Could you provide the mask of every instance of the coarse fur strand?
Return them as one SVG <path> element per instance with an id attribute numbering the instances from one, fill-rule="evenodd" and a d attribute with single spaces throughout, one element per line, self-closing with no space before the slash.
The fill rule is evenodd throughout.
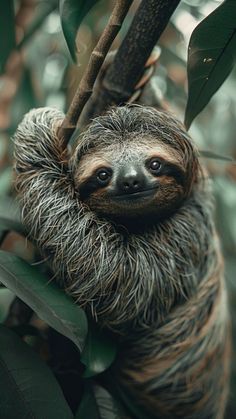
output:
<path id="1" fill-rule="evenodd" d="M 119 343 L 119 355 L 112 369 L 117 379 L 139 406 L 145 408 L 150 418 L 223 419 L 227 394 L 230 345 L 227 305 L 221 255 L 213 221 L 211 193 L 208 180 L 201 169 L 196 151 L 182 125 L 171 116 L 148 107 L 132 106 L 113 109 L 103 116 L 96 118 L 78 140 L 77 148 L 69 160 L 62 159 L 60 144 L 56 134 L 56 127 L 63 118 L 63 114 L 56 110 L 48 108 L 34 110 L 27 114 L 15 133 L 16 187 L 21 201 L 23 219 L 30 232 L 30 236 L 37 244 L 51 265 L 56 278 L 76 300 L 100 325 L 113 331 Z M 126 151 L 136 138 L 154 138 L 180 157 L 186 176 L 184 199 L 169 216 L 140 229 L 132 230 L 98 214 L 82 201 L 77 186 L 78 172 L 83 156 L 112 149 L 118 142 Z"/>

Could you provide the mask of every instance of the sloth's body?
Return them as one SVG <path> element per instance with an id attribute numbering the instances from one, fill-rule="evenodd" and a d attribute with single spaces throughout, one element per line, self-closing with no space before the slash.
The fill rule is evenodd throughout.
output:
<path id="1" fill-rule="evenodd" d="M 16 151 L 17 187 L 23 208 L 23 217 L 32 237 L 50 261 L 56 278 L 60 278 L 66 290 L 104 327 L 113 331 L 119 341 L 120 351 L 114 370 L 117 379 L 140 406 L 144 406 L 150 418 L 173 418 L 206 419 L 223 417 L 227 392 L 229 347 L 228 320 L 221 258 L 212 218 L 212 204 L 208 184 L 199 165 L 197 154 L 182 126 L 171 117 L 151 109 L 136 106 L 118 108 L 94 120 L 78 142 L 78 146 L 68 162 L 63 162 L 55 128 L 62 116 L 58 111 L 47 109 L 33 111 L 27 115 L 19 127 L 15 137 Z"/>

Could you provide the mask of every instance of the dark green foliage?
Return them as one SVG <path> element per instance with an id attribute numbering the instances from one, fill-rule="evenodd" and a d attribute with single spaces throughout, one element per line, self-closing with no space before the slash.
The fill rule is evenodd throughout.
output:
<path id="1" fill-rule="evenodd" d="M 29 68 L 25 68 L 24 71 L 19 88 L 13 102 L 11 109 L 11 127 L 9 131 L 12 136 L 22 118 L 22 114 L 24 114 L 31 109 L 39 106 L 40 104 L 36 96 L 32 82 L 32 76 L 31 72 Z"/>
<path id="2" fill-rule="evenodd" d="M 48 419 L 52 418 L 63 419 L 71 419 L 73 416 L 64 398 L 61 390 L 51 371 L 32 349 L 25 343 L 13 332 L 3 326 L 0 326 L 0 400 L 0 410 L 2 418 L 15 419 L 29 419 L 33 417 L 36 419 Z"/>
<path id="3" fill-rule="evenodd" d="M 77 413 L 76 414 L 75 418 L 78 419 L 92 418 L 95 419 L 115 419 L 123 417 L 127 417 L 124 410 L 120 403 L 119 403 L 102 387 L 96 384 L 88 382 L 85 386 L 83 396 Z"/>
<path id="4" fill-rule="evenodd" d="M 48 279 L 44 277 L 36 267 L 31 266 L 26 262 L 11 253 L 0 251 L 0 270 L 1 282 L 12 291 L 35 311 L 41 319 L 74 342 L 77 347 L 82 350 L 84 346 L 87 333 L 87 320 L 84 311 L 74 304 L 73 300 L 69 297 L 52 282 L 49 283 Z"/>
<path id="5" fill-rule="evenodd" d="M 76 45 L 76 38 L 78 31 L 80 25 L 83 19 L 92 7 L 96 4 L 98 0 L 60 0 L 60 11 L 61 23 L 64 35 L 71 55 L 74 61 L 76 62 L 76 54 L 77 50 Z"/>
<path id="6" fill-rule="evenodd" d="M 189 90 L 185 118 L 185 124 L 188 129 L 193 120 L 205 107 L 213 95 L 220 87 L 230 73 L 234 65 L 236 57 L 236 4 L 235 0 L 226 0 L 219 7 L 199 24 L 193 32 L 190 40 L 188 52 L 188 78 Z"/>
<path id="7" fill-rule="evenodd" d="M 3 73 L 6 62 L 11 52 L 15 47 L 16 44 L 15 39 L 14 11 L 14 0 L 1 0 L 0 5 L 0 74 Z"/>
<path id="8" fill-rule="evenodd" d="M 14 231 L 19 233 L 20 234 L 26 235 L 26 231 L 24 227 L 20 222 L 13 219 L 2 217 L 0 215 L 0 233 L 3 231 Z"/>
<path id="9" fill-rule="evenodd" d="M 76 400 L 74 411 L 76 419 L 108 419 L 124 417 L 130 417 L 138 419 L 148 419 L 131 398 L 118 387 L 108 369 L 114 360 L 117 352 L 115 342 L 87 318 L 83 310 L 59 288 L 55 285 L 56 279 L 52 281 L 45 265 L 31 266 L 26 262 L 9 252 L 0 251 L 0 297 L 1 321 L 6 315 L 7 305 L 5 301 L 6 287 L 29 305 L 40 318 L 44 320 L 54 343 L 61 356 L 63 340 L 69 342 L 68 346 L 72 345 L 77 358 L 72 367 L 63 364 L 71 355 L 71 351 L 66 352 L 62 363 L 52 350 L 50 362 L 43 361 L 30 347 L 32 341 L 42 339 L 41 331 L 31 324 L 14 326 L 11 330 L 0 325 L 0 417 L 12 419 L 42 418 L 46 419 L 57 418 L 67 419 L 73 417 L 67 397 L 68 406 L 61 389 L 68 394 L 73 386 Z M 11 117 L 10 126 L 3 135 L 13 133 L 24 113 L 33 107 L 51 105 L 63 108 L 65 101 L 60 102 L 60 98 L 71 97 L 70 84 L 74 80 L 60 76 L 59 68 L 65 60 L 66 73 L 68 69 L 68 62 L 62 34 L 54 32 L 54 23 L 48 24 L 46 19 L 51 12 L 56 16 L 59 2 L 62 28 L 72 58 L 76 63 L 76 37 L 82 21 L 86 15 L 97 4 L 102 11 L 101 15 L 106 21 L 111 11 L 111 2 L 98 2 L 98 0 L 53 0 L 49 2 L 39 1 L 36 14 L 17 47 L 15 39 L 14 5 L 18 6 L 20 2 L 11 0 L 1 0 L 0 5 L 0 74 L 3 74 L 8 57 L 15 48 L 19 50 L 26 47 L 27 58 L 22 70 L 22 75 L 17 92 L 11 105 Z M 189 89 L 185 120 L 188 127 L 210 100 L 232 70 L 236 54 L 236 0 L 225 0 L 215 11 L 201 22 L 192 34 L 188 62 Z M 207 107 L 205 121 L 199 117 L 195 125 L 198 132 L 203 133 L 203 148 L 214 150 L 202 152 L 202 156 L 218 158 L 219 154 L 231 155 L 230 138 L 235 142 L 235 136 L 232 128 L 235 121 L 233 110 L 235 102 L 229 104 L 220 98 L 215 107 L 225 110 L 224 127 L 214 114 L 211 105 Z M 8 232 L 16 232 L 25 238 L 26 232 L 18 218 L 11 214 L 13 198 L 11 159 L 12 141 L 7 137 L 9 150 L 7 156 L 2 157 L 4 146 L 3 137 L 0 133 L 0 246 Z M 216 195 L 218 204 L 219 224 L 226 252 L 233 258 L 235 247 L 235 213 L 233 196 L 235 189 L 235 183 L 227 178 L 223 182 L 219 175 L 217 181 L 219 189 Z M 166 87 L 170 106 L 177 103 L 178 114 L 184 113 L 185 99 L 184 88 L 166 77 L 170 63 L 177 62 L 185 67 L 185 63 L 175 44 L 170 50 L 163 45 L 162 50 L 162 57 L 169 56 L 157 69 L 157 76 L 165 92 Z M 102 29 L 103 21 L 98 23 L 92 16 L 88 26 L 94 44 L 97 32 Z M 184 0 L 180 5 L 183 11 L 194 13 L 207 3 L 203 1 L 198 8 Z M 80 398 L 77 388 L 77 378 L 84 389 L 81 402 L 77 408 Z M 231 295 L 232 305 L 235 305 L 235 286 L 231 280 L 232 291 Z M 228 140 L 226 145 L 218 150 L 222 135 Z M 235 265 L 228 274 L 231 279 L 235 277 Z M 38 261 L 37 257 L 29 258 L 25 250 L 26 259 Z M 67 382 L 64 372 L 71 369 Z M 234 417 L 235 412 L 234 407 L 228 418 Z M 77 357 L 84 364 L 78 367 Z M 236 389 L 235 373 L 232 380 Z M 70 378 L 76 376 L 75 384 Z M 55 79 L 60 80 L 55 88 Z M 233 113 L 228 112 L 227 103 Z M 59 386 L 52 373 L 56 375 Z M 60 58 L 49 61 L 53 57 Z M 49 347 L 51 342 L 47 336 Z M 29 343 L 23 342 L 20 337 Z"/>
<path id="10" fill-rule="evenodd" d="M 115 358 L 116 354 L 116 346 L 114 342 L 110 337 L 101 331 L 98 327 L 93 327 L 95 326 L 90 323 L 87 337 L 85 346 L 83 351 L 81 355 L 81 360 L 86 367 L 87 367 L 83 375 L 86 379 L 104 371 L 111 365 Z"/>

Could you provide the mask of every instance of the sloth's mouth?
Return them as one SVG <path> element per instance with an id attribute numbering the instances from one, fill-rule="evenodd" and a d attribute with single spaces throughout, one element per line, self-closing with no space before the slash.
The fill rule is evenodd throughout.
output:
<path id="1" fill-rule="evenodd" d="M 129 200 L 129 201 L 133 200 L 137 200 L 141 198 L 148 198 L 154 194 L 157 187 L 153 187 L 155 188 L 151 188 L 136 192 L 133 192 L 120 195 L 113 196 L 113 199 L 118 200 L 125 201 Z"/>

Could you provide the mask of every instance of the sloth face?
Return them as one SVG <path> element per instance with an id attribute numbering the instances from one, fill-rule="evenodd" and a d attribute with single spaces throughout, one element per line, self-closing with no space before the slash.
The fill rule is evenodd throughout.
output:
<path id="1" fill-rule="evenodd" d="M 150 108 L 141 108 L 142 118 L 136 121 L 136 126 L 132 128 L 127 122 L 127 109 L 130 119 L 137 114 L 131 115 L 133 110 L 140 111 L 140 107 L 123 107 L 116 110 L 115 114 L 110 115 L 110 121 L 104 120 L 107 116 L 97 118 L 88 129 L 75 151 L 72 161 L 75 186 L 82 201 L 88 205 L 90 209 L 103 216 L 121 221 L 144 217 L 152 219 L 164 218 L 176 210 L 191 192 L 192 183 L 196 170 L 194 166 L 197 159 L 189 139 L 183 138 L 181 147 L 176 140 L 179 126 L 176 125 L 169 142 L 165 140 L 166 132 L 160 131 L 153 133 L 152 129 L 156 126 L 150 125 L 150 130 L 143 109 L 150 112 Z M 160 113 L 151 110 L 156 119 Z M 191 171 L 189 165 L 189 159 L 193 162 Z M 119 112 L 119 122 L 114 119 Z M 167 127 L 169 120 L 165 114 L 160 114 L 165 115 Z M 156 124 L 158 128 L 158 119 Z"/>

